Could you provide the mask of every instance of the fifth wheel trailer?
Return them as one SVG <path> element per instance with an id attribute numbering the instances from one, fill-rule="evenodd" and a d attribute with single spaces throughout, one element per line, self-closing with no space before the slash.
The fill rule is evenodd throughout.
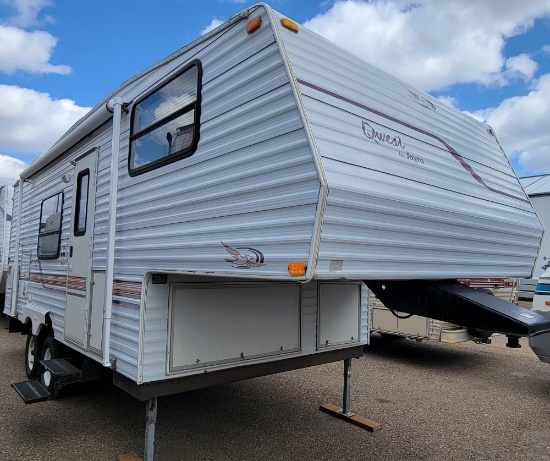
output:
<path id="1" fill-rule="evenodd" d="M 5 312 L 10 318 L 10 329 L 27 334 L 25 365 L 30 381 L 13 385 L 27 403 L 52 399 L 63 384 L 95 378 L 109 369 L 115 384 L 147 403 L 146 454 L 151 459 L 157 397 L 209 385 L 328 362 L 361 356 L 369 338 L 368 286 L 388 305 L 401 310 L 399 294 L 412 293 L 415 312 L 523 337 L 549 330 L 549 320 L 502 301 L 495 304 L 470 287 L 457 287 L 457 278 L 530 276 L 544 230 L 491 129 L 368 64 L 262 4 L 257 4 L 119 86 L 76 124 L 52 148 L 22 172 L 15 191 Z M 434 312 L 434 299 L 448 299 L 445 310 Z"/>
<path id="2" fill-rule="evenodd" d="M 3 310 L 5 296 L 8 265 L 9 241 L 11 225 L 12 206 L 13 194 L 13 188 L 9 186 L 5 185 L 0 187 L 0 309 Z"/>
<path id="3" fill-rule="evenodd" d="M 550 229 L 550 174 L 520 178 L 521 183 L 529 197 L 536 211 L 538 216 L 546 230 Z M 538 257 L 536 261 L 532 278 L 520 279 L 520 286 L 519 297 L 523 299 L 533 299 L 533 297 L 538 278 L 544 271 L 543 267 L 550 262 L 550 240 L 549 233 L 546 232 L 542 241 Z"/>

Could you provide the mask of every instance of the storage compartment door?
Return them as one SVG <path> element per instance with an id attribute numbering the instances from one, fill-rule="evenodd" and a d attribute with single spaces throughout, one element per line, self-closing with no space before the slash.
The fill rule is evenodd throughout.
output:
<path id="1" fill-rule="evenodd" d="M 227 362 L 241 361 L 266 356 L 296 352 L 300 350 L 300 307 L 301 287 L 296 284 L 208 284 L 204 286 L 182 285 L 173 286 L 171 293 L 171 316 L 169 358 L 169 372 Z"/>
<path id="2" fill-rule="evenodd" d="M 319 285 L 319 310 L 318 333 L 318 349 L 340 346 L 349 343 L 349 345 L 360 342 L 360 336 L 361 288 L 359 284 L 349 284 L 323 283 Z"/>

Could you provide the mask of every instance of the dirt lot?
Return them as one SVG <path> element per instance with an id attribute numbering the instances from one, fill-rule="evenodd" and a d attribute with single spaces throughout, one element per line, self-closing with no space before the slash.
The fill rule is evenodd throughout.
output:
<path id="1" fill-rule="evenodd" d="M 324 403 L 341 404 L 342 364 L 337 363 L 230 384 L 159 399 L 156 460 L 381 460 L 550 460 L 550 365 L 539 362 L 523 338 L 521 349 L 506 349 L 504 337 L 495 337 L 491 345 L 419 343 L 411 340 L 385 341 L 375 334 L 361 359 L 353 361 L 352 410 L 381 423 L 382 431 L 370 433 L 320 412 L 317 407 Z M 2 428 L 0 460 L 114 460 L 119 452 L 143 450 L 145 406 L 107 382 L 76 387 L 59 400 L 25 406 L 10 387 L 10 383 L 23 379 L 24 336 L 6 333 L 7 321 L 3 316 L 0 320 L 0 424 Z"/>

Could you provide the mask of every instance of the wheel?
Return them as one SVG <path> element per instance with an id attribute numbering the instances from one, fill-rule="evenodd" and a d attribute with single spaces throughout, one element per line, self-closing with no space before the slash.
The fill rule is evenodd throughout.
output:
<path id="1" fill-rule="evenodd" d="M 32 380 L 36 377 L 38 369 L 39 357 L 41 350 L 41 342 L 40 337 L 32 334 L 32 331 L 29 331 L 26 341 L 25 352 L 25 368 L 27 377 Z"/>
<path id="2" fill-rule="evenodd" d="M 468 326 L 467 330 L 469 334 L 477 338 L 484 339 L 488 339 L 493 333 L 493 332 L 477 328 L 469 327 Z"/>
<path id="3" fill-rule="evenodd" d="M 41 360 L 49 360 L 54 359 L 61 358 L 61 345 L 51 336 L 46 337 L 42 346 L 40 357 Z M 57 396 L 57 392 L 54 386 L 54 381 L 52 376 L 49 371 L 44 371 L 40 376 L 40 381 L 43 386 L 51 393 L 54 398 Z"/>

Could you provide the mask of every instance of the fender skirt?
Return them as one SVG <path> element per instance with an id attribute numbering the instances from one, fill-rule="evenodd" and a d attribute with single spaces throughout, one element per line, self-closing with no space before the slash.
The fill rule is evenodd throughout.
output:
<path id="1" fill-rule="evenodd" d="M 402 281 L 373 281 L 369 280 L 364 282 L 369 288 L 384 305 L 394 311 L 413 314 L 453 323 L 461 326 L 470 327 L 513 336 L 530 337 L 550 330 L 550 319 L 537 313 L 508 302 L 484 292 L 464 285 L 454 280 L 428 281 L 424 280 Z"/>

